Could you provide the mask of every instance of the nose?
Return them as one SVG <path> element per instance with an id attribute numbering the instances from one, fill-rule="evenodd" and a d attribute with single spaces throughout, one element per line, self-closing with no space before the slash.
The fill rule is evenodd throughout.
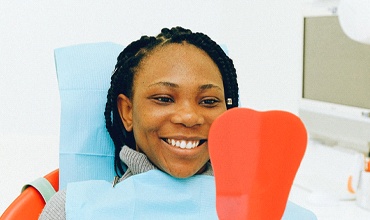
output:
<path id="1" fill-rule="evenodd" d="M 177 124 L 181 124 L 186 127 L 192 127 L 198 125 L 200 125 L 204 123 L 204 118 L 202 114 L 198 108 L 189 104 L 183 104 L 180 108 L 176 109 L 176 111 L 173 115 L 171 119 L 171 122 Z"/>

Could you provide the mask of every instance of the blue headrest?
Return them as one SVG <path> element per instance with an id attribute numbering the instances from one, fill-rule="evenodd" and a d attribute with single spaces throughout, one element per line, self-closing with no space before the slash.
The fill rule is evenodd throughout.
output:
<path id="1" fill-rule="evenodd" d="M 107 94 L 110 84 L 110 77 L 116 63 L 117 57 L 123 49 L 122 45 L 106 42 L 102 43 L 83 44 L 55 49 L 55 59 L 61 102 L 60 137 L 60 159 L 59 163 L 60 175 L 60 189 L 65 188 L 66 184 L 70 182 L 80 181 L 94 179 L 100 179 L 110 181 L 114 178 L 115 174 L 114 169 L 114 145 L 105 127 L 105 123 L 104 112 Z"/>

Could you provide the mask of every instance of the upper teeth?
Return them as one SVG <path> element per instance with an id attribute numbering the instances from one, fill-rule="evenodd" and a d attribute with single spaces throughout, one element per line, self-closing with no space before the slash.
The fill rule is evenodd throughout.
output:
<path id="1" fill-rule="evenodd" d="M 197 147 L 199 145 L 199 141 L 191 141 L 179 140 L 171 139 L 167 139 L 167 143 L 171 144 L 173 146 L 179 147 L 185 149 L 183 148 L 190 149 Z"/>

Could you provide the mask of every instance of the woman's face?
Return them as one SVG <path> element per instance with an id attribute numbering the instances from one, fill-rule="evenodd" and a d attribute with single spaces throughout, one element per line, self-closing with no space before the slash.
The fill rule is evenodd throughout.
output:
<path id="1" fill-rule="evenodd" d="M 226 108 L 223 83 L 221 74 L 217 66 L 205 52 L 190 44 L 170 44 L 156 49 L 142 60 L 134 78 L 133 91 L 133 97 L 129 99 L 123 95 L 119 96 L 118 101 L 119 111 L 126 129 L 134 133 L 137 151 L 142 152 L 160 169 L 175 177 L 185 178 L 204 171 L 207 162 L 209 158 L 207 137 L 211 124 Z"/>

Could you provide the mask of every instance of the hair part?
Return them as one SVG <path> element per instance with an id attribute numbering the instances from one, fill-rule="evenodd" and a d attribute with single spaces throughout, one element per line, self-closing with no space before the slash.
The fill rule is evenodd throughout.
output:
<path id="1" fill-rule="evenodd" d="M 104 115 L 105 115 L 106 127 L 114 143 L 115 151 L 114 165 L 116 174 L 120 176 L 124 174 L 123 164 L 120 159 L 119 154 L 124 144 L 133 149 L 137 148 L 133 132 L 128 132 L 123 125 L 118 111 L 117 102 L 117 98 L 119 94 L 123 94 L 131 99 L 133 94 L 133 85 L 134 77 L 142 60 L 151 53 L 154 49 L 167 44 L 176 43 L 180 44 L 185 42 L 193 45 L 206 52 L 218 67 L 222 76 L 227 109 L 237 107 L 239 102 L 239 95 L 236 71 L 233 62 L 225 53 L 219 45 L 206 35 L 202 33 L 194 33 L 190 30 L 179 27 L 175 27 L 170 29 L 166 28 L 162 29 L 161 33 L 155 37 L 151 36 L 143 36 L 138 40 L 131 43 L 118 55 L 116 65 L 111 77 L 111 84 L 107 96 L 107 100 Z"/>

